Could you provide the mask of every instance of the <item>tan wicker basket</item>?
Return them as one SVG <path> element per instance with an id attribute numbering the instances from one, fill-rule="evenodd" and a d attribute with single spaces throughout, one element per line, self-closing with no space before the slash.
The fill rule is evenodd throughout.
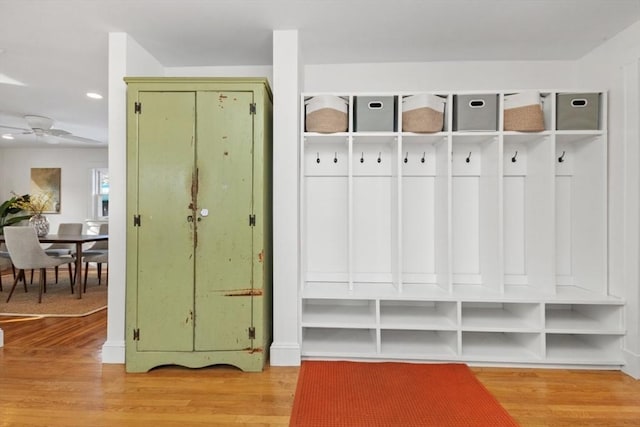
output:
<path id="1" fill-rule="evenodd" d="M 504 131 L 539 132 L 545 130 L 544 121 L 544 116 L 540 100 L 540 95 L 536 92 L 529 92 L 505 96 L 504 123 Z"/>
<path id="2" fill-rule="evenodd" d="M 322 108 L 306 115 L 306 132 L 332 133 L 337 132 L 345 132 L 348 127 L 348 114 L 329 108 Z"/>
<path id="3" fill-rule="evenodd" d="M 403 100 L 402 125 L 402 131 L 406 132 L 427 133 L 433 133 L 443 131 L 445 100 L 435 95 L 427 94 L 422 94 L 405 97 Z"/>
<path id="4" fill-rule="evenodd" d="M 344 132 L 348 130 L 348 106 L 345 100 L 341 98 L 332 96 L 321 96 L 312 98 L 306 101 L 305 131 L 310 132 L 327 133 Z"/>

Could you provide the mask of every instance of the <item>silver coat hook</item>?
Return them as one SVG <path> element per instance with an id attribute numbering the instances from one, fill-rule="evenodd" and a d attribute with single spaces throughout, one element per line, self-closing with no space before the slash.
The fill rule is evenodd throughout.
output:
<path id="1" fill-rule="evenodd" d="M 558 158 L 558 162 L 560 162 L 560 163 L 564 162 L 564 158 L 566 153 L 567 152 L 563 151 L 561 156 Z"/>
<path id="2" fill-rule="evenodd" d="M 472 152 L 469 152 L 469 153 L 465 161 L 467 162 L 465 163 L 470 163 L 471 157 Z"/>
<path id="3" fill-rule="evenodd" d="M 514 155 L 511 159 L 511 161 L 515 163 L 517 160 L 518 151 L 516 150 Z"/>

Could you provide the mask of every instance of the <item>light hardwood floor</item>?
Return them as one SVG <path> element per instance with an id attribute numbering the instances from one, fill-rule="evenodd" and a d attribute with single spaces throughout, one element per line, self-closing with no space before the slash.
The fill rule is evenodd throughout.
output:
<path id="1" fill-rule="evenodd" d="M 144 374 L 126 374 L 122 365 L 102 365 L 100 350 L 106 336 L 106 311 L 83 318 L 53 318 L 23 321 L 0 318 L 0 327 L 5 331 L 5 347 L 0 350 L 0 426 L 155 426 L 227 426 L 288 426 L 297 379 L 298 367 L 267 367 L 263 373 L 243 373 L 234 368 L 221 366 L 198 369 L 189 369 L 172 366 L 158 368 Z M 640 426 L 640 382 L 617 371 L 548 370 L 532 369 L 472 368 L 481 381 L 522 426 Z"/>

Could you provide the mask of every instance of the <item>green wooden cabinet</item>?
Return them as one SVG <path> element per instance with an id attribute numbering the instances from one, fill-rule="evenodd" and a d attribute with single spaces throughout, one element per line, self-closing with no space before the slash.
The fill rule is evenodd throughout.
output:
<path id="1" fill-rule="evenodd" d="M 272 112 L 271 93 L 266 79 L 244 78 L 127 78 L 127 240 L 126 341 L 126 367 L 129 372 L 145 371 L 159 365 L 174 364 L 195 367 L 217 364 L 230 364 L 247 371 L 261 371 L 268 356 L 268 347 L 271 341 L 271 253 L 271 122 Z"/>

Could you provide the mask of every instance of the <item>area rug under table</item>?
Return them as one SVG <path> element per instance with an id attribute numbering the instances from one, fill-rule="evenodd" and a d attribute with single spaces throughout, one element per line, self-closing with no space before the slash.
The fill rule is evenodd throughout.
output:
<path id="1" fill-rule="evenodd" d="M 421 364 L 388 362 L 370 363 L 335 361 L 303 361 L 300 371 L 290 423 L 290 427 L 389 427 L 458 426 L 462 427 L 483 426 L 517 426 L 517 424 L 500 404 L 477 379 L 465 364 Z"/>
<path id="2" fill-rule="evenodd" d="M 106 308 L 108 288 L 105 284 L 97 285 L 97 277 L 90 275 L 86 293 L 83 293 L 82 299 L 77 299 L 75 295 L 71 294 L 68 276 L 65 271 L 60 273 L 60 282 L 56 284 L 53 274 L 47 274 L 47 292 L 42 295 L 42 303 L 38 303 L 38 293 L 39 287 L 37 273 L 33 283 L 28 285 L 26 293 L 22 283 L 18 284 L 10 301 L 6 302 L 13 281 L 10 273 L 3 276 L 3 291 L 0 291 L 0 323 L 3 316 L 26 316 L 49 317 L 79 317 L 86 316 Z"/>

